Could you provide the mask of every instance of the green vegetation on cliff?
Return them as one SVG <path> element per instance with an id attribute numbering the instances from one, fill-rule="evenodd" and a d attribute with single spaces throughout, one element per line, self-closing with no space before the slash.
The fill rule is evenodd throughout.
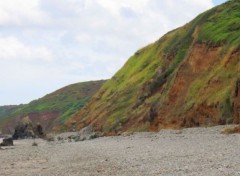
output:
<path id="1" fill-rule="evenodd" d="M 115 74 L 111 80 L 107 81 L 94 97 L 87 104 L 84 109 L 74 115 L 66 124 L 70 129 L 72 124 L 76 124 L 81 128 L 91 123 L 95 125 L 98 129 L 107 133 L 114 133 L 119 131 L 150 130 L 158 130 L 162 128 L 173 128 L 206 125 L 213 125 L 225 123 L 232 121 L 239 122 L 240 116 L 238 110 L 239 102 L 237 81 L 240 77 L 240 57 L 240 0 L 233 0 L 209 10 L 201 14 L 192 21 L 182 27 L 168 33 L 156 42 L 145 47 L 136 52 L 119 71 Z"/>
<path id="2" fill-rule="evenodd" d="M 58 90 L 39 99 L 33 101 L 28 104 L 14 107 L 6 112 L 7 109 L 3 107 L 2 109 L 0 106 L 0 117 L 4 118 L 3 120 L 11 122 L 15 120 L 17 116 L 18 117 L 22 117 L 27 116 L 30 114 L 35 114 L 34 117 L 37 121 L 41 121 L 42 116 L 46 116 L 46 123 L 48 123 L 48 118 L 55 121 L 54 124 L 59 124 L 63 123 L 66 119 L 79 110 L 84 106 L 87 102 L 100 88 L 105 81 L 103 80 L 101 81 L 92 81 L 74 84 L 65 87 Z M 53 118 L 51 113 L 55 113 L 59 115 L 53 117 L 57 119 L 51 119 Z M 4 127 L 4 123 L 2 122 L 2 123 Z"/>
<path id="3" fill-rule="evenodd" d="M 23 105 L 16 106 L 18 105 L 10 105 L 8 106 L 0 106 L 0 120 L 2 120 L 8 117 L 19 108 Z"/>
<path id="4" fill-rule="evenodd" d="M 105 81 L 89 81 L 91 82 L 86 82 L 74 84 L 68 86 L 58 90 L 39 99 L 33 101 L 28 104 L 23 106 L 15 111 L 13 114 L 15 116 L 22 114 L 20 115 L 26 115 L 32 112 L 58 112 L 61 114 L 60 119 L 63 121 L 78 110 L 82 108 L 93 94 L 99 89 L 104 82 Z"/>

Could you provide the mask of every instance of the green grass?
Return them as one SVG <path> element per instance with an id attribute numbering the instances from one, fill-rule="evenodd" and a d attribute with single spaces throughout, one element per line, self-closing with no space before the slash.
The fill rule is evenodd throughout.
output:
<path id="1" fill-rule="evenodd" d="M 98 81 L 100 82 L 88 82 L 75 84 L 68 86 L 37 100 L 33 101 L 14 112 L 13 116 L 16 116 L 20 114 L 23 115 L 33 112 L 60 112 L 61 115 L 60 120 L 63 122 L 70 116 L 74 113 L 81 109 L 95 92 L 100 88 L 103 83 L 103 81 Z"/>
<path id="2" fill-rule="evenodd" d="M 3 120 L 9 116 L 15 111 L 22 106 L 24 105 L 14 106 L 16 105 L 12 106 L 0 106 L 0 121 Z"/>
<path id="3" fill-rule="evenodd" d="M 189 23 L 182 27 L 174 30 L 165 35 L 159 40 L 137 51 L 113 77 L 112 79 L 106 82 L 96 96 L 98 99 L 91 100 L 91 107 L 86 110 L 82 110 L 79 114 L 80 117 L 84 116 L 84 120 L 89 119 L 95 119 L 100 126 L 103 125 L 103 131 L 121 130 L 122 126 L 129 121 L 140 121 L 149 109 L 149 107 L 154 107 L 158 109 L 163 109 L 168 102 L 169 95 L 177 77 L 179 69 L 184 62 L 186 64 L 188 57 L 196 43 L 212 48 L 221 47 L 221 52 L 217 57 L 215 61 L 216 65 L 212 65 L 208 70 L 205 70 L 197 75 L 193 82 L 189 83 L 189 88 L 186 96 L 180 110 L 176 109 L 177 105 L 173 104 L 171 110 L 183 114 L 192 108 L 204 103 L 208 105 L 218 105 L 219 110 L 225 118 L 230 118 L 231 114 L 232 92 L 234 85 L 235 77 L 238 77 L 239 67 L 238 60 L 226 69 L 222 62 L 228 53 L 238 48 L 240 43 L 240 0 L 235 0 L 209 10 L 201 14 Z M 208 87 L 209 82 L 214 79 L 219 80 L 223 86 L 212 88 Z M 137 131 L 137 127 L 133 126 L 132 129 Z M 149 128 L 143 125 L 143 129 Z"/>
<path id="4" fill-rule="evenodd" d="M 201 26 L 201 30 L 200 31 L 198 40 L 205 43 L 208 43 L 216 45 L 223 45 L 229 43 L 231 43 L 237 46 L 239 46 L 240 40 L 239 32 L 240 28 L 240 13 L 239 15 L 240 7 L 240 3 L 239 1 L 235 1 L 229 3 L 229 2 L 219 7 L 213 9 L 216 11 L 216 15 L 213 15 L 206 19 L 205 23 Z"/>
<path id="5" fill-rule="evenodd" d="M 81 109 L 88 101 L 100 88 L 105 81 L 89 81 L 91 82 L 86 82 L 74 84 L 63 88 L 56 91 L 41 98 L 33 101 L 28 104 L 17 107 L 11 108 L 11 109 L 7 111 L 0 107 L 0 117 L 4 118 L 6 120 L 14 119 L 16 117 L 29 115 L 27 114 L 32 113 L 39 113 L 54 112 L 58 112 L 61 116 L 57 119 L 58 123 L 59 123 L 63 124 L 69 117 Z"/>

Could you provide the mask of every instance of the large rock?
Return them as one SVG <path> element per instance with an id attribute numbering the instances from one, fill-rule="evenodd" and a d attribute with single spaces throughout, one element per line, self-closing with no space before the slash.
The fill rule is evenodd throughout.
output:
<path id="1" fill-rule="evenodd" d="M 7 139 L 3 139 L 3 141 L 0 145 L 1 146 L 13 146 L 13 139 L 11 138 L 5 138 Z"/>
<path id="2" fill-rule="evenodd" d="M 29 138 L 33 138 L 35 137 L 32 125 L 28 124 L 24 124 L 20 123 L 22 124 L 17 125 L 15 129 L 15 131 L 13 135 L 13 139 L 20 139 Z"/>
<path id="3" fill-rule="evenodd" d="M 35 134 L 39 137 L 43 137 L 44 136 L 43 127 L 38 123 L 36 126 Z"/>
<path id="4" fill-rule="evenodd" d="M 13 135 L 13 139 L 23 139 L 28 138 L 43 137 L 44 135 L 42 127 L 40 124 L 34 125 L 28 117 L 24 118 L 22 122 L 18 124 L 15 128 L 15 131 Z"/>

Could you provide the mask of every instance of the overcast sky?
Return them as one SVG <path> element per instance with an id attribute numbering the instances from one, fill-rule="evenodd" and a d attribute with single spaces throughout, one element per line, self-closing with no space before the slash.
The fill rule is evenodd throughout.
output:
<path id="1" fill-rule="evenodd" d="M 0 105 L 27 103 L 42 96 L 66 85 L 77 82 L 110 78 L 126 61 L 136 50 L 156 40 L 170 30 L 180 26 L 191 20 L 198 14 L 224 1 L 225 0 L 218 0 L 214 1 L 210 0 L 0 0 L 0 69 L 1 73 L 0 80 Z"/>

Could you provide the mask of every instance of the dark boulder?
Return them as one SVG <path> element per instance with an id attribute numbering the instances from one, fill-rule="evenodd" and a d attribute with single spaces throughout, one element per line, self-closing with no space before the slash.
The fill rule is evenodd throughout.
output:
<path id="1" fill-rule="evenodd" d="M 32 123 L 32 121 L 27 117 L 23 119 L 22 122 L 21 122 L 15 127 L 15 131 L 12 137 L 13 137 L 14 140 L 19 139 L 33 138 L 40 137 L 44 137 L 44 134 L 42 126 L 39 124 L 36 125 Z"/>
<path id="2" fill-rule="evenodd" d="M 11 138 L 5 138 L 7 139 L 3 139 L 3 141 L 0 145 L 1 146 L 13 146 L 13 139 Z"/>
<path id="3" fill-rule="evenodd" d="M 36 126 L 36 128 L 35 132 L 38 137 L 44 137 L 43 127 L 38 123 Z"/>
<path id="4" fill-rule="evenodd" d="M 24 124 L 22 123 L 20 124 L 15 127 L 15 131 L 12 137 L 16 140 L 17 139 L 33 138 L 35 137 L 33 129 L 32 124 Z"/>

